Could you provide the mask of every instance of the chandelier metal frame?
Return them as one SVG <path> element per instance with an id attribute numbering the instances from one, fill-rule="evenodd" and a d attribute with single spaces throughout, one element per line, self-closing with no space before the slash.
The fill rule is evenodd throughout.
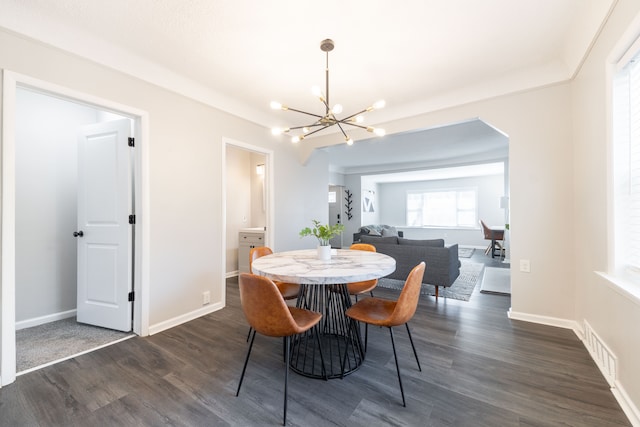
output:
<path id="1" fill-rule="evenodd" d="M 365 130 L 374 133 L 379 136 L 384 136 L 385 132 L 384 129 L 361 125 L 363 119 L 362 115 L 375 109 L 383 108 L 386 103 L 382 100 L 377 102 L 372 105 L 357 112 L 340 119 L 335 115 L 342 113 L 342 106 L 338 104 L 332 107 L 330 106 L 329 95 L 329 53 L 334 49 L 335 45 L 331 39 L 326 39 L 321 42 L 320 47 L 322 51 L 326 53 L 325 84 L 325 93 L 323 94 L 319 88 L 315 87 L 312 91 L 324 105 L 325 109 L 324 115 L 309 112 L 287 106 L 275 101 L 271 102 L 272 109 L 280 109 L 286 111 L 292 111 L 314 117 L 314 121 L 308 125 L 298 126 L 283 129 L 279 128 L 273 128 L 271 132 L 275 135 L 298 130 L 302 130 L 301 134 L 293 135 L 292 142 L 296 143 L 304 139 L 309 136 L 336 125 L 344 137 L 347 144 L 352 145 L 353 141 L 347 134 L 345 130 L 346 125 Z"/>

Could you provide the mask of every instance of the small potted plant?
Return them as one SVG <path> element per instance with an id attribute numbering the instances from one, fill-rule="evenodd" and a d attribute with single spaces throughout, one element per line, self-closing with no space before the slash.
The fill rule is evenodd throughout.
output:
<path id="1" fill-rule="evenodd" d="M 316 237 L 319 243 L 318 248 L 318 258 L 322 260 L 330 260 L 331 252 L 330 240 L 334 237 L 339 235 L 343 232 L 345 228 L 343 224 L 325 225 L 316 220 L 312 220 L 314 226 L 313 228 L 307 227 L 303 229 L 299 232 L 300 237 L 312 236 Z"/>

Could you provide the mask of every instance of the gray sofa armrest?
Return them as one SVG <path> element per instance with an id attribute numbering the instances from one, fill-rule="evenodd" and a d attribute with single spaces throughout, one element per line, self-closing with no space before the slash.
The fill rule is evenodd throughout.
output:
<path id="1" fill-rule="evenodd" d="M 458 245 L 455 244 L 448 247 L 440 248 L 425 248 L 427 251 L 425 260 L 426 264 L 425 277 L 427 269 L 432 273 L 427 276 L 427 280 L 422 282 L 438 286 L 443 286 L 447 287 L 452 285 L 459 275 L 461 263 L 458 257 Z"/>

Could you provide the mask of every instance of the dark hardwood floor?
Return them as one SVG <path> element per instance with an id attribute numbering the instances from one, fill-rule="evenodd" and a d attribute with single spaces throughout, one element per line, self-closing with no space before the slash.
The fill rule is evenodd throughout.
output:
<path id="1" fill-rule="evenodd" d="M 370 327 L 367 357 L 361 369 L 341 380 L 320 381 L 291 373 L 289 379 L 288 425 L 309 426 L 618 426 L 630 425 L 584 346 L 572 331 L 507 319 L 510 297 L 482 294 L 476 289 L 469 302 L 422 297 L 411 327 L 423 370 L 418 372 L 404 327 L 395 332 L 408 407 L 402 406 L 388 330 Z M 281 424 L 283 373 L 281 340 L 257 336 L 240 396 L 234 397 L 246 350 L 247 325 L 241 312 L 236 279 L 227 280 L 227 308 L 148 338 L 134 338 L 19 377 L 15 383 L 0 389 L 0 426 L 153 426 L 157 425 L 196 426 L 260 426 Z M 477 249 L 472 260 L 500 265 Z M 395 298 L 398 291 L 378 288 L 375 296 Z"/>

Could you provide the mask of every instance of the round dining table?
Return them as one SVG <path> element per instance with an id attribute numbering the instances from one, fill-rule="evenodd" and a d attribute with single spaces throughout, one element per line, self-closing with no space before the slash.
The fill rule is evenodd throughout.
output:
<path id="1" fill-rule="evenodd" d="M 344 314 L 351 305 L 351 299 L 347 287 L 348 283 L 377 279 L 386 276 L 395 270 L 396 264 L 393 258 L 384 254 L 374 252 L 345 249 L 332 249 L 332 254 L 329 260 L 318 259 L 317 250 L 299 250 L 276 253 L 258 258 L 252 262 L 252 273 L 278 281 L 301 284 L 300 291 L 296 302 L 296 306 L 321 313 L 324 317 L 316 327 L 320 338 L 320 349 L 311 330 L 294 338 L 291 352 L 290 365 L 295 372 L 313 378 L 337 378 L 355 371 L 362 364 L 365 355 L 358 324 Z"/>

